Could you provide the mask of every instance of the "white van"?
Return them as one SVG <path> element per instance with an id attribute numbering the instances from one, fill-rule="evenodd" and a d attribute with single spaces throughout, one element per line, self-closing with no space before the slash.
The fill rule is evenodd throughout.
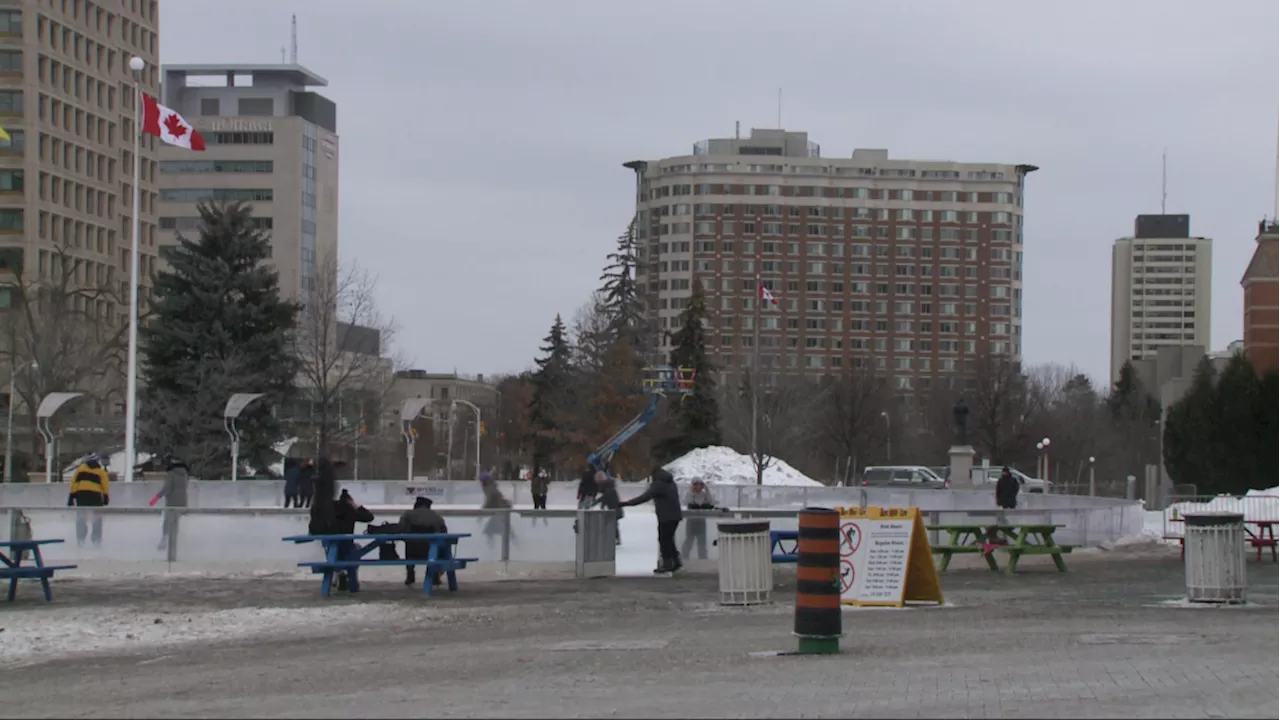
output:
<path id="1" fill-rule="evenodd" d="M 1019 481 L 1021 492 L 1043 494 L 1048 492 L 1052 484 L 1047 481 L 1030 477 L 1016 469 L 1011 467 L 1011 474 Z M 993 466 L 988 468 L 973 468 L 972 473 L 973 483 L 983 485 L 994 485 L 998 480 L 1003 470 L 1003 466 Z"/>

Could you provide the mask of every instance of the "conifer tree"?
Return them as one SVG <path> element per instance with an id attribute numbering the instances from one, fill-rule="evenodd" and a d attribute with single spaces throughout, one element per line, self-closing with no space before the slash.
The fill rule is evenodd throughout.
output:
<path id="1" fill-rule="evenodd" d="M 636 270 L 638 263 L 638 246 L 636 236 L 637 221 L 633 219 L 624 233 L 618 237 L 615 250 L 607 256 L 608 262 L 600 277 L 602 284 L 600 291 L 601 306 L 608 319 L 607 328 L 610 338 L 617 339 L 626 336 L 635 351 L 642 357 L 650 341 L 648 324 L 645 315 L 645 308 L 636 279 Z"/>
<path id="2" fill-rule="evenodd" d="M 706 338 L 706 324 L 709 319 L 709 313 L 700 281 L 695 280 L 688 303 L 681 313 L 681 327 L 673 337 L 674 347 L 670 355 L 670 365 L 677 369 L 684 368 L 695 370 L 693 391 L 682 398 L 673 395 L 668 415 L 674 417 L 675 433 L 661 442 L 657 450 L 660 461 L 665 462 L 675 459 L 696 448 L 720 444 L 719 410 L 716 398 L 715 369 L 708 352 Z"/>
<path id="3" fill-rule="evenodd" d="M 571 363 L 572 353 L 562 318 L 558 313 L 541 350 L 544 356 L 535 360 L 537 367 L 531 379 L 533 389 L 529 409 L 529 442 L 532 448 L 533 471 L 536 475 L 545 469 L 553 470 L 558 452 L 565 442 L 565 423 L 574 371 Z"/>
<path id="4" fill-rule="evenodd" d="M 290 335 L 297 326 L 298 305 L 281 299 L 277 272 L 264 262 L 270 255 L 269 236 L 253 227 L 251 206 L 240 203 L 199 205 L 200 237 L 195 242 L 179 236 L 177 245 L 166 257 L 169 268 L 156 274 L 149 316 L 140 330 L 139 345 L 143 386 L 139 411 L 140 447 L 153 452 L 180 454 L 198 476 L 209 478 L 226 473 L 230 467 L 228 440 L 223 424 L 223 410 L 231 394 L 264 392 L 265 396 L 248 407 L 236 421 L 241 438 L 240 457 L 265 465 L 265 452 L 282 439 L 283 432 L 271 409 L 293 394 L 299 364 L 290 351 Z"/>

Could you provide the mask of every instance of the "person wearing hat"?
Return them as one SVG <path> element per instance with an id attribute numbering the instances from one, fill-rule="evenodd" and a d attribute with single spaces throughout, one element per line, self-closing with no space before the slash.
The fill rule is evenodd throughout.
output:
<path id="1" fill-rule="evenodd" d="M 109 505 L 110 478 L 107 470 L 102 466 L 100 456 L 96 453 L 91 453 L 75 471 L 69 487 L 67 506 L 82 507 L 101 507 Z M 82 547 L 88 533 L 88 515 L 92 515 L 92 543 L 95 547 L 100 545 L 102 533 L 102 518 L 91 511 L 77 513 L 76 518 L 77 543 Z"/>
<path id="2" fill-rule="evenodd" d="M 415 500 L 413 509 L 404 512 L 399 519 L 400 531 L 407 534 L 441 534 L 448 533 L 447 524 L 442 515 L 432 509 L 433 502 L 430 498 L 419 496 Z M 422 540 L 405 540 L 405 560 L 421 559 L 426 560 L 429 556 L 430 542 Z M 407 565 L 405 585 L 410 586 L 416 582 L 415 566 Z M 438 572 L 431 572 L 433 585 L 441 584 Z"/>

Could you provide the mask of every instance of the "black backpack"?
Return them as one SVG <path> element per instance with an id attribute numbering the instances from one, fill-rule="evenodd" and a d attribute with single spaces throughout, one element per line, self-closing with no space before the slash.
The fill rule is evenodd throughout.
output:
<path id="1" fill-rule="evenodd" d="M 369 524 L 366 529 L 366 533 L 372 535 L 393 534 L 397 534 L 402 531 L 398 522 L 385 522 L 377 525 Z M 394 543 L 384 543 L 379 546 L 379 560 L 399 560 L 400 558 Z"/>

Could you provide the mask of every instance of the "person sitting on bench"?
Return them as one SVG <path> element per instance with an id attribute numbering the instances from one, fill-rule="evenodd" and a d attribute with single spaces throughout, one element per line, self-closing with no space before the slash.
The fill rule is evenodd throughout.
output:
<path id="1" fill-rule="evenodd" d="M 443 534 L 448 532 L 447 523 L 441 515 L 432 509 L 432 499 L 425 497 L 416 497 L 414 508 L 403 513 L 399 521 L 399 529 L 403 534 Z M 405 560 L 429 559 L 430 541 L 417 540 L 405 542 Z M 406 568 L 405 586 L 411 586 L 416 583 L 415 567 L 409 564 Z M 430 573 L 433 585 L 441 585 L 440 574 L 437 570 Z M 442 552 L 447 553 L 447 549 L 442 547 Z"/>

